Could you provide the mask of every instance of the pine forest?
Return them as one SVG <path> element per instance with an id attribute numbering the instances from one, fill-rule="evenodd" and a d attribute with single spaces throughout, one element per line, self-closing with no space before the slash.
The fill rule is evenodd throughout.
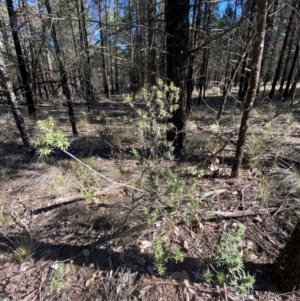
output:
<path id="1" fill-rule="evenodd" d="M 300 301 L 300 0 L 8 0 L 0 0 L 0 300 L 153 301 L 251 300 Z"/>

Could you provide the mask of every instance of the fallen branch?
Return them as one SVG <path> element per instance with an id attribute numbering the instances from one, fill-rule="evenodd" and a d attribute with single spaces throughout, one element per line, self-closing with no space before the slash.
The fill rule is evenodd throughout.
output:
<path id="1" fill-rule="evenodd" d="M 208 215 L 203 218 L 207 220 L 212 220 L 218 218 L 216 217 L 231 218 L 243 217 L 247 216 L 264 215 L 274 212 L 278 211 L 278 207 L 272 207 L 268 208 L 257 208 L 249 209 L 241 211 L 228 212 L 218 211 L 212 211 L 208 212 L 203 210 L 199 213 L 202 214 Z"/>
<path id="2" fill-rule="evenodd" d="M 217 190 L 206 192 L 200 197 L 203 199 L 209 196 L 213 196 L 218 195 L 224 193 L 228 191 L 227 189 L 219 189 Z"/>
<path id="3" fill-rule="evenodd" d="M 68 205 L 74 203 L 78 201 L 81 201 L 86 199 L 86 195 L 84 193 L 80 193 L 75 195 L 67 197 L 62 197 L 58 198 L 53 201 L 54 203 L 51 205 L 33 210 L 31 210 L 31 214 L 35 215 L 55 209 L 61 206 Z M 114 190 L 121 187 L 125 187 L 124 186 L 123 184 L 114 184 L 103 189 L 99 190 L 94 193 L 94 197 L 99 197 L 97 196 L 105 195 L 111 193 L 113 189 Z"/>

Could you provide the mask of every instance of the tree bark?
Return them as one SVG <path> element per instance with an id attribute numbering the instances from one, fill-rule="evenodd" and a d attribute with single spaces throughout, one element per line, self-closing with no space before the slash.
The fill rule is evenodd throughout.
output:
<path id="1" fill-rule="evenodd" d="M 60 48 L 57 37 L 55 24 L 51 23 L 51 34 L 53 41 L 57 58 L 60 75 L 60 79 L 64 95 L 65 95 L 68 101 L 69 116 L 72 129 L 73 135 L 76 136 L 78 135 L 73 109 L 73 104 L 70 89 L 68 83 L 67 70 L 66 72 Z M 47 11 L 50 17 L 53 16 L 52 10 L 50 5 L 49 0 L 45 0 L 45 4 L 47 9 Z"/>
<path id="2" fill-rule="evenodd" d="M 292 26 L 292 28 L 290 36 L 287 47 L 287 52 L 284 64 L 282 65 L 284 66 L 281 78 L 279 89 L 279 94 L 282 94 L 285 81 L 287 80 L 287 76 L 289 64 L 291 57 L 293 45 L 294 40 L 294 36 L 296 32 L 296 30 L 295 26 Z"/>
<path id="3" fill-rule="evenodd" d="M 8 103 L 11 107 L 11 110 L 15 120 L 18 129 L 24 146 L 31 148 L 33 146 L 28 133 L 26 129 L 24 119 L 22 115 L 18 109 L 18 106 L 15 95 L 13 91 L 13 87 L 11 82 L 7 75 L 7 74 L 4 62 L 1 56 L 0 57 L 0 82 L 5 90 L 6 98 L 7 96 Z M 2 50 L 3 46 L 1 36 L 0 39 L 0 50 Z"/>
<path id="4" fill-rule="evenodd" d="M 93 103 L 94 101 L 93 89 L 91 72 L 90 55 L 88 40 L 86 25 L 86 21 L 85 14 L 86 16 L 85 8 L 83 0 L 81 0 L 80 3 L 82 22 L 82 27 L 81 25 L 82 31 L 82 38 L 84 58 L 84 66 L 83 64 L 84 72 L 84 82 L 87 101 L 88 107 L 90 111 L 90 103 Z"/>
<path id="5" fill-rule="evenodd" d="M 292 5 L 294 9 L 291 10 L 291 12 L 288 23 L 286 31 L 285 36 L 282 47 L 277 65 L 277 66 L 273 80 L 271 89 L 269 94 L 269 98 L 271 101 L 273 97 L 275 92 L 276 85 L 279 79 L 281 71 L 284 55 L 286 49 L 289 36 L 292 26 L 296 10 L 295 7 L 297 2 L 298 1 L 294 0 Z"/>
<path id="6" fill-rule="evenodd" d="M 222 114 L 225 107 L 225 104 L 230 91 L 231 91 L 232 86 L 237 73 L 239 68 L 240 68 L 241 63 L 246 55 L 247 51 L 247 49 L 252 42 L 253 39 L 251 39 L 251 40 L 247 46 L 245 51 L 240 57 L 232 73 L 231 78 L 230 78 L 225 91 L 225 94 L 223 94 L 223 97 L 221 105 L 217 116 L 217 120 L 219 120 Z M 224 88 L 225 90 L 225 87 Z"/>
<path id="7" fill-rule="evenodd" d="M 244 103 L 248 89 L 249 82 L 250 76 L 248 69 L 251 69 L 249 65 L 248 60 L 249 52 L 246 52 L 246 54 L 244 57 L 243 63 L 242 65 L 240 79 L 238 95 L 241 102 Z M 249 23 L 252 24 L 254 16 L 253 12 L 255 7 L 256 2 L 257 1 L 253 0 L 248 2 L 250 7 L 251 7 L 251 11 L 249 13 Z M 251 37 L 253 36 L 253 32 L 252 25 L 249 25 L 247 30 L 246 41 L 250 41 Z"/>
<path id="8" fill-rule="evenodd" d="M 36 111 L 32 92 L 32 87 L 29 74 L 27 69 L 26 64 L 21 46 L 17 25 L 17 18 L 13 5 L 13 1 L 11 0 L 6 0 L 7 8 L 9 16 L 11 31 L 12 29 L 12 34 L 15 48 L 17 56 L 18 64 L 23 84 L 25 92 L 26 101 L 27 103 L 29 116 L 32 118 L 35 118 Z"/>
<path id="9" fill-rule="evenodd" d="M 283 102 L 285 102 L 286 98 L 287 98 L 289 89 L 292 79 L 298 58 L 299 54 L 300 47 L 299 46 L 299 41 L 296 46 L 296 47 L 292 63 L 289 74 L 287 80 L 286 86 L 283 95 Z"/>
<path id="10" fill-rule="evenodd" d="M 108 69 L 105 56 L 105 48 L 107 48 L 105 35 L 104 32 L 104 22 L 102 22 L 102 11 L 101 2 L 102 1 L 98 0 L 97 4 L 98 6 L 98 10 L 99 18 L 98 22 L 99 26 L 100 41 L 101 49 L 100 47 L 102 63 L 103 82 L 104 92 L 109 100 L 111 97 L 110 89 L 109 84 L 109 80 Z"/>
<path id="11" fill-rule="evenodd" d="M 174 85 L 180 88 L 180 96 L 178 102 L 178 108 L 173 113 L 170 121 L 174 124 L 174 128 L 167 133 L 167 140 L 173 142 L 174 152 L 176 156 L 180 155 L 181 151 L 185 146 L 186 138 L 186 124 L 190 111 L 192 87 L 191 72 L 190 66 L 192 65 L 189 54 L 189 0 L 180 0 L 176 1 L 172 0 L 167 0 L 165 4 L 165 11 L 166 29 L 167 37 L 166 41 L 167 59 L 167 77 L 169 81 L 174 83 Z"/>
<path id="12" fill-rule="evenodd" d="M 149 86 L 152 86 L 156 84 L 156 53 L 155 46 L 156 48 L 155 38 L 156 34 L 155 33 L 155 22 L 154 20 L 156 12 L 155 5 L 156 5 L 155 0 L 148 0 L 147 7 L 148 5 L 148 49 L 149 47 L 148 54 L 148 82 Z"/>
<path id="13" fill-rule="evenodd" d="M 264 45 L 265 31 L 268 8 L 268 1 L 264 0 L 258 0 L 257 3 L 258 8 L 257 15 L 257 23 L 252 55 L 252 61 L 251 72 L 249 82 L 249 86 L 247 91 L 243 114 L 241 122 L 235 156 L 231 174 L 232 178 L 237 178 L 239 175 L 239 169 L 242 162 L 246 136 L 249 124 L 249 119 L 252 108 L 255 100 L 257 87 L 258 86 L 261 64 L 263 52 Z"/>
<path id="14" fill-rule="evenodd" d="M 273 276 L 274 281 L 277 286 L 283 293 L 295 291 L 300 289 L 300 251 L 299 253 L 300 247 L 300 222 L 299 220 L 294 230 L 290 239 L 286 244 L 279 256 L 275 265 Z"/>

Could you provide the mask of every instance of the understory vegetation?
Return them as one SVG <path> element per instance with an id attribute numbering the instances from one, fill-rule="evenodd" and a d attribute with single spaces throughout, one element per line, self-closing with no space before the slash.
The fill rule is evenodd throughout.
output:
<path id="1" fill-rule="evenodd" d="M 230 170 L 236 142 L 233 136 L 237 129 L 240 110 L 232 105 L 224 114 L 224 118 L 217 122 L 211 107 L 193 107 L 192 117 L 187 126 L 188 138 L 185 152 L 179 160 L 173 157 L 172 142 L 167 141 L 165 133 L 173 127 L 169 121 L 173 108 L 167 105 L 178 97 L 179 89 L 160 82 L 149 90 L 142 90 L 137 102 L 127 95 L 108 102 L 109 106 L 123 106 L 123 113 L 113 119 L 103 103 L 81 115 L 78 123 L 84 135 L 74 138 L 67 137 L 66 120 L 60 120 L 58 116 L 45 118 L 31 125 L 34 131 L 36 152 L 33 157 L 23 153 L 10 122 L 10 114 L 3 115 L 3 138 L 1 180 L 3 189 L 1 193 L 1 231 L 2 291 L 13 297 L 16 290 L 22 298 L 49 300 L 129 300 L 178 300 L 182 297 L 193 300 L 227 300 L 251 300 L 265 298 L 273 284 L 269 267 L 275 260 L 297 221 L 299 215 L 300 165 L 297 156 L 299 149 L 299 119 L 297 107 L 277 115 L 279 104 L 265 105 L 254 112 L 247 140 L 241 176 L 237 179 L 230 179 Z M 281 300 L 275 289 L 270 300 Z M 297 295 L 291 295 L 291 300 L 296 300 Z M 218 98 L 212 97 L 212 104 Z"/>

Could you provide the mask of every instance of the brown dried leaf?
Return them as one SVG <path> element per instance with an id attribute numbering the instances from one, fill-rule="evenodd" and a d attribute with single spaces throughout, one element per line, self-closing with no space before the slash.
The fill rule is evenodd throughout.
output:
<path id="1" fill-rule="evenodd" d="M 88 287 L 89 287 L 94 283 L 95 279 L 94 275 L 93 277 L 92 277 L 85 282 L 85 286 Z"/>

